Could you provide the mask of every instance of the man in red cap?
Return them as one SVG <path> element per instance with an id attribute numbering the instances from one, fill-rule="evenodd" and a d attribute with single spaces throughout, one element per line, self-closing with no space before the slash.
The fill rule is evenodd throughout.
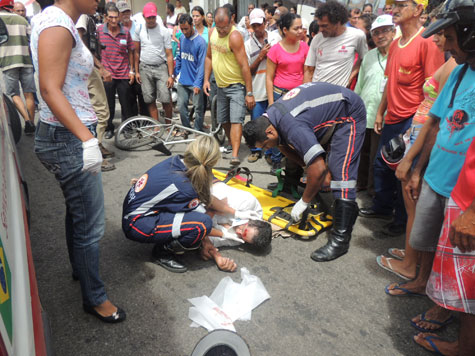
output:
<path id="1" fill-rule="evenodd" d="M 156 6 L 152 1 L 144 5 L 143 16 L 145 20 L 145 25 L 138 25 L 132 35 L 135 46 L 135 70 L 137 83 L 142 84 L 142 92 L 144 100 L 147 105 L 151 116 L 158 121 L 158 110 L 156 104 L 157 99 L 161 102 L 167 118 L 172 119 L 172 109 L 170 89 L 174 83 L 174 77 L 173 75 L 174 67 L 171 42 L 171 35 L 165 27 L 160 25 L 157 21 L 157 10 Z"/>

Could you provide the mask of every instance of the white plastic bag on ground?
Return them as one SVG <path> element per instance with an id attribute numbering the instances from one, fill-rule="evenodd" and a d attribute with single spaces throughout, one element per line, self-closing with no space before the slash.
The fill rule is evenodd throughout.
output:
<path id="1" fill-rule="evenodd" d="M 216 305 L 212 300 L 205 296 L 191 299 L 188 300 L 195 306 L 189 308 L 189 318 L 200 325 L 204 327 L 210 331 L 217 329 L 225 329 L 230 330 L 235 332 L 233 321 L 230 317 L 223 312 L 221 308 Z"/>
<path id="2" fill-rule="evenodd" d="M 257 276 L 251 275 L 246 268 L 241 268 L 241 283 L 234 282 L 229 276 L 222 279 L 209 298 L 205 296 L 189 299 L 193 306 L 189 310 L 189 318 L 194 322 L 190 325 L 194 327 L 203 326 L 209 331 L 217 329 L 226 329 L 235 331 L 233 323 L 236 320 L 250 320 L 252 310 L 270 297 L 261 280 Z"/>

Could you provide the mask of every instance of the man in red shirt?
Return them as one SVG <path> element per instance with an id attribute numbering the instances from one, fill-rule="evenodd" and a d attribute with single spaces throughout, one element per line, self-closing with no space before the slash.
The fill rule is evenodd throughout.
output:
<path id="1" fill-rule="evenodd" d="M 130 34 L 127 28 L 119 24 L 119 11 L 114 3 L 109 3 L 106 8 L 107 14 L 105 24 L 98 27 L 98 32 L 101 45 L 106 46 L 101 52 L 101 62 L 105 69 L 111 73 L 112 77 L 112 81 L 104 82 L 110 114 L 105 138 L 112 138 L 114 133 L 114 127 L 113 122 L 115 111 L 115 95 L 117 91 L 121 107 L 122 121 L 123 121 L 134 115 L 132 106 L 131 95 L 131 85 L 134 81 L 135 74 L 132 69 L 134 66 L 134 45 Z"/>
<path id="2" fill-rule="evenodd" d="M 387 81 L 377 114 L 374 129 L 376 133 L 382 135 L 374 164 L 374 184 L 375 194 L 372 207 L 360 209 L 360 216 L 370 218 L 380 217 L 389 218 L 394 214 L 394 220 L 383 228 L 382 232 L 388 235 L 395 236 L 404 233 L 407 217 L 402 197 L 401 184 L 397 180 L 394 173 L 381 158 L 381 148 L 397 135 L 405 133 L 411 125 L 412 118 L 424 97 L 422 88 L 426 79 L 431 76 L 444 62 L 443 54 L 439 51 L 431 39 L 424 39 L 421 35 L 423 31 L 419 21 L 420 16 L 427 5 L 427 0 L 393 0 L 395 3 L 393 11 L 393 22 L 400 27 L 402 36 L 391 44 L 389 51 L 385 74 Z"/>

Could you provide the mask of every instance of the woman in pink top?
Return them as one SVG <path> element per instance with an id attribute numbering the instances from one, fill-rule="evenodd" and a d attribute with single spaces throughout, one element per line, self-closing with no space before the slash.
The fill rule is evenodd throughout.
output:
<path id="1" fill-rule="evenodd" d="M 309 46 L 301 40 L 303 33 L 301 16 L 292 13 L 288 13 L 281 17 L 277 24 L 279 25 L 281 36 L 284 38 L 277 44 L 272 46 L 267 55 L 266 78 L 266 88 L 269 106 L 287 92 L 303 83 L 304 63 L 309 50 Z M 266 155 L 271 155 L 272 165 L 271 174 L 275 175 L 277 169 L 281 168 L 281 163 L 282 155 L 277 148 L 273 148 L 267 151 Z"/>
<path id="2" fill-rule="evenodd" d="M 302 21 L 299 15 L 288 13 L 282 16 L 278 23 L 283 39 L 276 45 L 271 48 L 267 55 L 267 61 L 266 86 L 269 104 L 270 105 L 281 96 L 290 90 L 302 84 L 303 80 L 304 63 L 309 49 L 308 45 L 304 42 L 300 40 L 302 37 Z"/>

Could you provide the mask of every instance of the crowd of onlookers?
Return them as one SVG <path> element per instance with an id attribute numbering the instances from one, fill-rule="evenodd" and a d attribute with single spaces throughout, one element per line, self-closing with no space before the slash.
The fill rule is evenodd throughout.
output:
<path id="1" fill-rule="evenodd" d="M 474 234 L 473 179 L 473 149 L 470 145 L 475 135 L 474 116 L 475 80 L 473 0 L 450 0 L 443 6 L 439 0 L 395 0 L 386 2 L 383 13 L 376 17 L 372 4 L 350 9 L 336 1 L 327 1 L 314 10 L 314 20 L 310 23 L 298 15 L 295 7 L 287 8 L 279 1 L 248 6 L 248 14 L 237 21 L 235 8 L 229 4 L 207 13 L 199 5 L 187 10 L 179 1 L 167 4 L 166 14 L 159 14 L 154 2 L 147 3 L 142 11 L 132 16 L 130 4 L 123 0 L 106 3 L 102 16 L 82 15 L 69 31 L 84 44 L 93 55 L 93 70 L 88 79 L 88 92 L 97 121 L 96 136 L 103 159 L 100 170 L 107 171 L 116 168 L 108 159 L 115 154 L 102 145 L 103 139 L 113 138 L 116 95 L 120 103 L 122 120 L 140 114 L 159 120 L 158 100 L 167 120 L 173 117 L 172 87 L 178 92 L 176 107 L 183 125 L 203 132 L 208 129 L 203 117 L 214 99 L 217 103 L 217 118 L 227 135 L 227 144 L 221 149 L 230 155 L 231 166 L 241 165 L 240 149 L 243 124 L 248 111 L 252 120 L 264 114 L 269 106 L 293 89 L 307 82 L 327 82 L 352 89 L 364 99 L 367 115 L 366 133 L 359 165 L 357 190 L 368 192 L 372 199 L 372 205 L 360 209 L 359 217 L 389 220 L 380 233 L 390 236 L 406 235 L 404 249 L 393 248 L 377 258 L 377 265 L 409 282 L 389 284 L 385 292 L 392 296 L 415 296 L 428 295 L 438 304 L 410 321 L 421 333 L 414 339 L 424 347 L 445 355 L 472 354 L 475 347 L 470 337 L 475 331 Z M 0 46 L 0 65 L 6 85 L 6 91 L 25 120 L 25 134 L 33 134 L 36 101 L 33 62 L 29 52 L 30 25 L 39 26 L 34 19 L 26 19 L 24 6 L 18 2 L 0 0 L 0 16 L 17 34 L 16 40 Z M 448 343 L 431 334 L 454 320 L 450 310 L 460 311 L 460 343 Z M 252 146 L 248 162 L 255 162 L 264 157 L 271 166 L 270 173 L 275 174 L 282 166 L 282 154 L 276 147 L 265 151 Z M 451 12 L 459 15 L 443 29 L 423 37 L 424 30 L 440 16 Z M 65 95 L 68 100 L 84 94 L 72 87 Z M 391 155 L 401 147 L 405 156 L 393 161 Z M 287 176 L 294 171 L 292 161 L 286 160 Z M 48 122 L 50 113 L 40 114 L 41 121 Z M 446 272 L 446 263 L 452 263 L 455 272 Z M 175 131 L 175 136 L 188 136 L 187 132 Z M 78 68 L 73 68 L 78 76 L 85 74 Z M 20 82 L 25 101 L 20 97 Z M 81 58 L 78 54 L 77 65 L 81 67 Z"/>
<path id="2" fill-rule="evenodd" d="M 106 2 L 101 14 L 81 16 L 76 26 L 84 42 L 95 56 L 95 70 L 89 81 L 89 90 L 92 102 L 99 119 L 97 129 L 101 150 L 105 159 L 102 166 L 103 171 L 114 170 L 114 165 L 106 159 L 115 155 L 104 147 L 101 140 L 113 138 L 116 96 L 119 100 L 122 120 L 140 114 L 158 119 L 159 114 L 154 100 L 160 101 L 166 118 L 172 118 L 174 106 L 179 113 L 182 124 L 190 128 L 190 121 L 194 120 L 194 129 L 205 130 L 208 126 L 203 120 L 206 109 L 210 107 L 212 99 L 223 85 L 245 84 L 245 94 L 252 92 L 256 106 L 252 106 L 251 118 L 259 116 L 272 102 L 292 88 L 312 79 L 312 68 L 318 67 L 313 80 L 322 73 L 332 72 L 331 59 L 321 63 L 315 57 L 316 50 L 309 51 L 313 37 L 320 31 L 317 16 L 310 24 L 298 15 L 295 7 L 286 8 L 278 0 L 272 5 L 264 3 L 258 8 L 249 3 L 247 16 L 243 16 L 237 24 L 235 9 L 230 5 L 224 6 L 232 24 L 242 34 L 242 43 L 235 44 L 243 53 L 242 59 L 248 58 L 248 63 L 240 63 L 251 70 L 251 77 L 245 78 L 246 69 L 240 68 L 242 74 L 228 77 L 230 67 L 221 75 L 219 68 L 217 82 L 214 68 L 209 73 L 210 93 L 204 93 L 205 77 L 205 63 L 210 35 L 216 24 L 213 12 L 206 13 L 199 5 L 189 11 L 177 0 L 175 4 L 167 3 L 166 14 L 158 14 L 155 4 L 149 2 L 142 11 L 132 16 L 131 6 L 124 0 Z M 351 81 L 351 88 L 355 86 L 359 65 L 367 47 L 359 30 L 364 32 L 370 49 L 375 47 L 370 32 L 372 21 L 376 18 L 371 4 L 366 4 L 362 10 L 356 8 L 348 11 L 342 5 L 329 11 L 341 11 L 332 15 L 331 22 L 342 20 L 333 17 L 338 14 L 352 33 L 345 34 L 342 45 L 350 48 L 343 63 L 338 64 L 340 68 L 332 75 L 333 79 L 318 77 L 322 80 L 345 86 Z M 25 134 L 34 134 L 34 110 L 38 103 L 33 77 L 31 60 L 26 55 L 15 63 L 14 87 L 7 90 L 25 121 Z M 236 125 L 235 120 L 242 121 L 247 111 L 239 109 L 234 111 L 229 126 L 224 123 L 230 144 L 224 148 L 224 152 L 232 152 L 231 164 L 239 164 L 240 122 Z M 27 51 L 31 17 L 26 18 L 26 9 L 22 2 L 5 1 L 4 13 L 12 5 L 11 12 L 23 17 L 27 22 L 17 24 L 22 32 L 21 52 Z M 281 167 L 282 154 L 276 149 L 264 153 L 252 148 L 248 161 L 254 162 L 264 155 L 271 166 L 271 174 Z M 177 92 L 178 102 L 173 103 L 169 89 L 174 85 Z M 21 82 L 26 104 L 21 99 L 17 78 Z M 6 77 L 10 67 L 7 63 L 1 65 Z M 352 45 L 355 38 L 359 39 L 355 54 Z M 192 118 L 189 109 L 189 99 L 193 102 Z M 205 41 L 194 40 L 197 32 Z M 181 27 L 190 28 L 189 33 L 185 34 Z M 242 97 L 236 104 L 241 107 L 244 102 Z M 186 131 L 174 134 L 187 136 Z M 182 47 L 193 52 L 186 54 Z M 295 54 L 291 51 L 295 48 L 299 48 Z M 392 7 L 384 10 L 391 13 Z M 277 43 L 281 44 L 269 51 Z M 336 37 L 334 33 L 326 36 Z M 228 83 L 230 77 L 234 83 Z M 355 58 L 353 65 L 350 58 Z"/>

